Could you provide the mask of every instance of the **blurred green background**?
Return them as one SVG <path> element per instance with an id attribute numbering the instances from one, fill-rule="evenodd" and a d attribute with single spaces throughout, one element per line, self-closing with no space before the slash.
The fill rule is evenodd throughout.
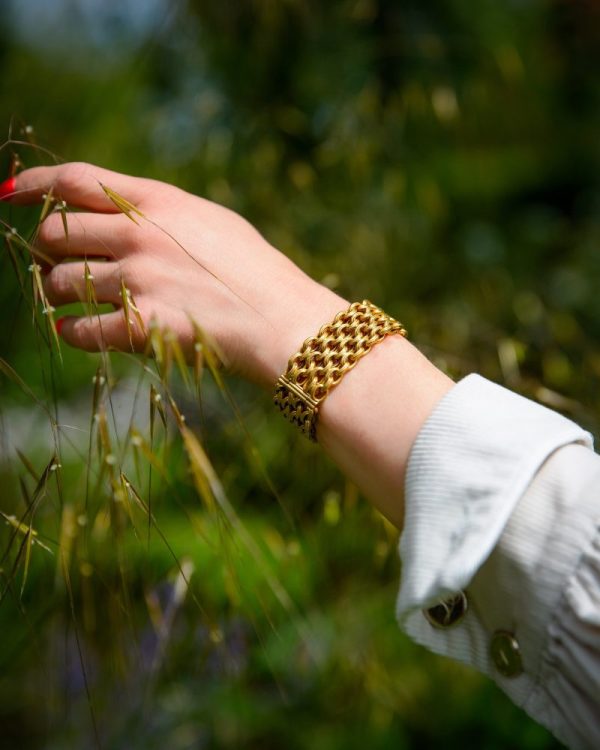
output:
<path id="1" fill-rule="evenodd" d="M 34 140 L 65 160 L 85 160 L 116 170 L 166 180 L 238 210 L 307 271 L 350 299 L 370 298 L 406 324 L 412 340 L 455 378 L 473 370 L 559 409 L 597 433 L 600 422 L 600 185 L 599 97 L 600 6 L 592 1 L 349 0 L 221 0 L 216 2 L 152 0 L 7 0 L 0 16 L 0 126 L 12 140 Z M 205 378 L 200 408 L 181 388 L 178 394 L 260 556 L 208 521 L 191 483 L 178 440 L 167 441 L 169 478 L 155 478 L 150 493 L 162 533 L 88 541 L 72 560 L 73 599 L 68 596 L 59 563 L 65 507 L 77 506 L 82 494 L 82 463 L 69 456 L 35 517 L 54 555 L 35 546 L 22 598 L 20 573 L 0 607 L 0 748 L 307 748 L 313 750 L 416 747 L 551 748 L 559 746 L 483 677 L 412 645 L 393 621 L 399 570 L 394 535 L 316 449 L 300 440 L 271 410 L 269 398 L 236 381 L 228 384 L 243 416 L 245 430 L 218 389 Z M 6 323 L 0 331 L 0 356 L 17 371 L 43 404 L 89 419 L 96 356 L 65 350 L 63 366 L 41 346 L 13 269 L 3 253 L 0 278 L 0 303 Z M 18 482 L 32 482 L 14 447 L 25 451 L 39 475 L 52 454 L 51 442 L 36 435 L 39 407 L 8 378 L 1 377 L 0 511 L 18 516 L 24 508 Z M 0 152 L 6 174 L 13 152 L 27 165 L 52 161 L 38 150 L 12 143 Z M 10 526 L 0 532 L 3 589 L 11 575 Z M 194 567 L 188 591 L 178 600 L 176 557 Z M 30 222 L 32 214 L 2 205 L 2 219 L 19 228 Z M 139 368 L 115 354 L 112 367 L 123 382 Z M 294 606 L 279 606 L 269 576 L 287 591 Z M 164 639 L 155 619 L 169 622 Z"/>

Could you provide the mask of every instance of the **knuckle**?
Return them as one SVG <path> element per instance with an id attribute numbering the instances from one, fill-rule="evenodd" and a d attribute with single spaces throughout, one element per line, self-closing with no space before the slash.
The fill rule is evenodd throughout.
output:
<path id="1" fill-rule="evenodd" d="M 130 287 L 127 277 L 124 275 L 122 265 L 114 263 L 111 267 L 103 276 L 102 281 L 100 285 L 103 296 L 120 305 L 122 293 L 122 285 L 128 288 Z"/>
<path id="2" fill-rule="evenodd" d="M 83 321 L 80 319 L 75 321 L 71 329 L 70 336 L 71 344 L 77 347 L 81 347 L 83 340 L 83 327 L 82 323 L 85 323 L 85 320 Z"/>
<path id="3" fill-rule="evenodd" d="M 51 214 L 41 224 L 38 231 L 38 241 L 45 245 L 51 245 L 60 240 L 64 234 L 64 230 L 62 226 L 61 218 L 56 214 Z"/>
<path id="4" fill-rule="evenodd" d="M 66 264 L 62 263 L 54 267 L 47 276 L 44 283 L 44 287 L 47 294 L 58 301 L 73 301 L 82 297 L 83 289 L 83 272 L 77 264 Z"/>
<path id="5" fill-rule="evenodd" d="M 148 244 L 146 233 L 143 228 L 133 222 L 125 216 L 122 217 L 121 235 L 125 247 L 131 252 L 139 252 Z"/>
<path id="6" fill-rule="evenodd" d="M 65 272 L 67 269 L 60 264 L 52 269 L 46 278 L 44 284 L 46 293 L 56 298 L 63 298 L 67 294 L 71 287 L 71 281 L 67 278 L 67 274 Z"/>
<path id="7" fill-rule="evenodd" d="M 87 175 L 89 174 L 91 168 L 90 164 L 83 162 L 72 162 L 65 165 L 59 174 L 58 185 L 59 192 L 71 192 L 79 188 Z"/>
<path id="8" fill-rule="evenodd" d="M 126 247 L 129 248 L 138 242 L 139 226 L 135 224 L 125 216 L 121 214 L 119 231 L 121 239 Z"/>
<path id="9" fill-rule="evenodd" d="M 144 293 L 150 292 L 155 289 L 160 288 L 161 282 L 164 283 L 165 276 L 164 267 L 159 267 L 144 255 L 138 255 L 127 259 L 127 262 L 122 262 L 119 275 L 119 280 L 123 278 L 128 288 L 139 297 Z"/>
<path id="10" fill-rule="evenodd" d="M 138 269 L 138 264 L 131 258 L 125 258 L 113 263 L 110 272 L 110 282 L 111 284 L 120 286 L 122 281 L 129 287 L 134 286 L 139 274 Z"/>
<path id="11" fill-rule="evenodd" d="M 99 347 L 100 341 L 99 334 L 91 335 L 91 322 L 89 318 L 79 318 L 73 324 L 70 336 L 71 343 L 76 347 L 87 350 L 94 350 L 94 344 Z"/>

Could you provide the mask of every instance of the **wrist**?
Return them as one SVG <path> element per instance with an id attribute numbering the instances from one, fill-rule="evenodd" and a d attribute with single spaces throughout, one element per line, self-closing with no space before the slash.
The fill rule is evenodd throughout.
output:
<path id="1" fill-rule="evenodd" d="M 278 378 L 286 371 L 289 359 L 299 350 L 306 339 L 317 334 L 320 328 L 331 321 L 339 311 L 346 309 L 349 303 L 344 298 L 302 273 L 290 283 L 281 286 L 264 330 L 262 345 L 257 352 L 257 379 L 263 387 L 272 391 Z"/>
<path id="2" fill-rule="evenodd" d="M 370 351 L 340 382 L 325 399 L 320 412 L 318 439 L 322 448 L 375 506 L 395 525 L 401 530 L 403 522 L 403 498 L 405 472 L 414 441 L 438 402 L 453 385 L 452 380 L 439 370 L 407 340 L 400 336 L 389 336 Z"/>

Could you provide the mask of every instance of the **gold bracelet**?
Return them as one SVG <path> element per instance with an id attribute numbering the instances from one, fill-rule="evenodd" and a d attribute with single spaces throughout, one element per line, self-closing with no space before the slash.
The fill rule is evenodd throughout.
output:
<path id="1" fill-rule="evenodd" d="M 306 339 L 300 350 L 289 361 L 286 373 L 279 378 L 276 384 L 274 402 L 285 418 L 298 427 L 305 436 L 316 442 L 316 429 L 320 405 L 330 391 L 355 364 L 377 344 L 390 334 L 407 335 L 403 325 L 367 300 L 351 304 L 348 309 L 337 314 L 332 323 L 322 326 L 317 336 Z"/>

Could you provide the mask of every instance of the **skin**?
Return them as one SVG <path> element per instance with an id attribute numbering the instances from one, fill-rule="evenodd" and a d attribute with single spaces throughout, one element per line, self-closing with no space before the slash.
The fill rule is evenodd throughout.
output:
<path id="1" fill-rule="evenodd" d="M 98 301 L 115 304 L 115 311 L 98 317 L 65 317 L 60 334 L 68 344 L 90 352 L 102 349 L 132 350 L 128 330 L 121 309 L 121 279 L 127 285 L 146 325 L 153 318 L 176 335 L 190 362 L 193 356 L 193 319 L 217 343 L 229 370 L 272 392 L 275 382 L 303 341 L 349 305 L 348 301 L 313 280 L 268 242 L 241 216 L 215 203 L 161 182 L 118 174 L 86 163 L 28 169 L 17 176 L 12 194 L 5 197 L 14 204 L 41 203 L 47 191 L 80 211 L 68 214 L 69 236 L 67 240 L 59 213 L 53 213 L 41 224 L 37 244 L 42 257 L 52 265 L 43 282 L 49 301 L 55 308 L 85 298 L 84 257 L 90 268 Z M 358 363 L 329 394 L 320 409 L 318 443 L 360 490 L 397 528 L 402 529 L 404 476 L 411 448 L 423 423 L 453 383 L 404 338 L 390 335 Z M 102 183 L 135 205 L 147 219 L 135 215 L 138 225 L 121 212 L 102 190 Z M 140 326 L 133 328 L 134 349 L 143 351 L 146 343 Z"/>

